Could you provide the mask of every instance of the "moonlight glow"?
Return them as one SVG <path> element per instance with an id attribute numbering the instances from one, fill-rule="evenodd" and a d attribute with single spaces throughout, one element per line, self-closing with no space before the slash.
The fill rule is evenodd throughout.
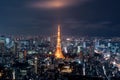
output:
<path id="1" fill-rule="evenodd" d="M 38 1 L 31 4 L 32 7 L 37 8 L 44 8 L 49 9 L 56 8 L 60 8 L 67 7 L 79 4 L 87 1 L 88 0 L 44 0 L 42 1 Z"/>

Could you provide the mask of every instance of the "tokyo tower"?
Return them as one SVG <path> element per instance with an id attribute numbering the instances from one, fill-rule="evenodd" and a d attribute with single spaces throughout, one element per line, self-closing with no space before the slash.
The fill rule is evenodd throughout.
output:
<path id="1" fill-rule="evenodd" d="M 60 25 L 58 25 L 57 40 L 57 43 L 55 55 L 55 58 L 59 59 L 60 58 L 64 59 L 65 58 L 62 53 L 61 44 L 61 37 L 60 33 L 61 35 L 60 30 Z"/>

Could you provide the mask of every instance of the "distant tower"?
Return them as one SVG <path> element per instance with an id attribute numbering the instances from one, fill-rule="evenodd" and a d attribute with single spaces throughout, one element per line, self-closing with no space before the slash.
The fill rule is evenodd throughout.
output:
<path id="1" fill-rule="evenodd" d="M 60 25 L 58 25 L 58 29 L 57 38 L 57 43 L 55 55 L 55 58 L 60 58 L 64 59 L 65 58 L 62 53 L 61 44 L 60 31 Z"/>

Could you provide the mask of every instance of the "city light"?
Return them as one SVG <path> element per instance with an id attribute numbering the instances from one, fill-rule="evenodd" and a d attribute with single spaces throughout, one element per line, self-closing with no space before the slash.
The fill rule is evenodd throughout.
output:
<path id="1" fill-rule="evenodd" d="M 120 6 L 120 0 L 0 0 L 0 80 L 120 80 L 120 10 L 119 12 Z"/>

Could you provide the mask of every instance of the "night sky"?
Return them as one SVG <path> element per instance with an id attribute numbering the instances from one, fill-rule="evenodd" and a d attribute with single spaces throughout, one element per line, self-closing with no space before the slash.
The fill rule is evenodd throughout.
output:
<path id="1" fill-rule="evenodd" d="M 0 0 L 0 34 L 20 35 L 39 35 L 56 34 L 57 29 L 57 25 L 60 24 L 62 29 L 62 33 L 63 35 L 90 36 L 106 36 L 111 37 L 120 36 L 120 0 Z"/>

